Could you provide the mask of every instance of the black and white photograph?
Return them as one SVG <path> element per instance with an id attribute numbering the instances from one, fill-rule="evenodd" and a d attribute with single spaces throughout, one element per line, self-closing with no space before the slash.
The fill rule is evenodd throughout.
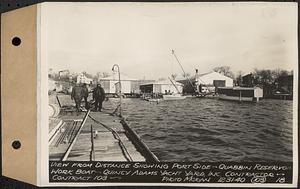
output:
<path id="1" fill-rule="evenodd" d="M 66 162 L 114 162 L 119 163 L 128 162 L 147 163 L 174 166 L 174 162 L 188 163 L 192 162 L 265 163 L 275 162 L 291 164 L 288 168 L 292 174 L 297 156 L 297 115 L 298 83 L 297 4 L 289 3 L 174 3 L 43 3 L 41 11 L 41 64 L 46 66 L 48 103 L 47 119 L 48 143 L 48 156 L 50 166 Z M 270 174 L 257 182 L 262 183 L 271 178 Z M 242 179 L 229 182 L 242 183 Z M 177 167 L 184 170 L 190 167 Z M 285 183 L 284 179 L 275 182 Z"/>

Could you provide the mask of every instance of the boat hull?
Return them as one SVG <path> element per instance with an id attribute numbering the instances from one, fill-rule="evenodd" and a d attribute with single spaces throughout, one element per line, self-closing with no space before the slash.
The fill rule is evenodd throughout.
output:
<path id="1" fill-rule="evenodd" d="M 223 100 L 238 101 L 253 102 L 253 97 L 246 97 L 232 96 L 223 95 L 219 95 L 219 99 Z"/>
<path id="2" fill-rule="evenodd" d="M 176 95 L 163 95 L 163 100 L 182 100 L 186 98 L 186 96 Z"/>

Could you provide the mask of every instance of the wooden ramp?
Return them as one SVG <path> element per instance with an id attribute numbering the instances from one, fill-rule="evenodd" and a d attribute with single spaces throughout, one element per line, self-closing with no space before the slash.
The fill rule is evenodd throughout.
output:
<path id="1" fill-rule="evenodd" d="M 54 137 L 49 145 L 50 160 L 82 161 L 146 161 L 145 155 L 140 152 L 136 143 L 140 141 L 132 141 L 132 139 L 128 138 L 128 131 L 124 129 L 124 124 L 121 123 L 121 118 L 102 112 L 83 112 L 78 115 L 74 114 L 61 116 L 64 125 L 60 128 L 60 132 Z"/>

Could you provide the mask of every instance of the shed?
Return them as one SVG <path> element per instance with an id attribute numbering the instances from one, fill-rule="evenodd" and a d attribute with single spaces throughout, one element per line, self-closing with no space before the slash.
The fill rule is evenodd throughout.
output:
<path id="1" fill-rule="evenodd" d="M 142 93 L 155 93 L 159 94 L 172 93 L 178 93 L 178 90 L 181 94 L 183 90 L 183 84 L 175 81 L 173 79 L 172 81 L 168 80 L 163 80 L 161 81 L 156 81 L 147 83 L 140 85 L 140 89 Z"/>

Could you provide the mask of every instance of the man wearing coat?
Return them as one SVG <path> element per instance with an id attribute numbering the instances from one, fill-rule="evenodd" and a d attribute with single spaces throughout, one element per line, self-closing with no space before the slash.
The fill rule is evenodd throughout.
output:
<path id="1" fill-rule="evenodd" d="M 77 84 L 73 87 L 71 95 L 71 99 L 75 101 L 77 112 L 81 112 L 80 111 L 81 102 L 83 97 L 82 87 L 78 84 Z"/>
<path id="2" fill-rule="evenodd" d="M 93 93 L 93 98 L 95 101 L 95 111 L 98 111 L 96 110 L 101 111 L 102 109 L 102 104 L 105 98 L 105 92 L 103 88 L 102 89 L 101 84 L 96 84 L 98 85 L 94 88 Z"/>
<path id="3" fill-rule="evenodd" d="M 85 104 L 85 108 L 88 109 L 89 109 L 88 100 L 87 99 L 89 94 L 88 89 L 86 84 L 85 82 L 82 86 L 82 91 Z"/>

